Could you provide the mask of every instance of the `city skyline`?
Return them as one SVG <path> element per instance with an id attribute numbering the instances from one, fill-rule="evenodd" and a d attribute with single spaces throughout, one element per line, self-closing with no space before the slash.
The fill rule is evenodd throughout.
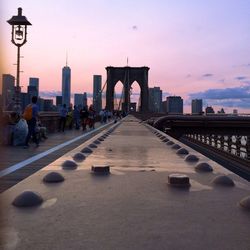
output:
<path id="1" fill-rule="evenodd" d="M 190 108 L 191 99 L 200 98 L 205 99 L 204 105 L 209 105 L 228 108 L 231 112 L 235 108 L 245 112 L 250 112 L 250 49 L 248 45 L 250 41 L 249 17 L 248 11 L 250 4 L 245 1 L 227 1 L 223 0 L 219 3 L 213 0 L 208 3 L 197 3 L 193 1 L 175 3 L 168 1 L 159 1 L 155 3 L 151 1 L 113 1 L 108 5 L 103 1 L 75 1 L 77 8 L 66 1 L 61 1 L 59 6 L 49 1 L 38 2 L 15 0 L 1 2 L 2 13 L 0 18 L 2 35 L 1 42 L 4 48 L 4 68 L 2 73 L 15 75 L 16 48 L 11 44 L 10 39 L 11 30 L 6 21 L 17 12 L 18 7 L 23 7 L 23 13 L 32 23 L 28 30 L 28 41 L 22 49 L 21 69 L 25 72 L 21 74 L 22 90 L 26 89 L 29 77 L 36 77 L 40 79 L 40 89 L 41 93 L 57 91 L 61 89 L 61 70 L 68 50 L 69 64 L 72 70 L 72 93 L 92 92 L 92 77 L 96 74 L 103 75 L 103 84 L 106 79 L 105 66 L 127 66 L 127 56 L 129 66 L 150 66 L 149 77 L 149 87 L 159 86 L 166 93 L 170 95 L 179 95 L 183 97 L 187 112 Z M 136 94 L 140 91 L 136 83 L 133 87 Z M 95 13 L 95 21 L 91 16 Z M 46 19 L 41 17 L 46 13 Z"/>

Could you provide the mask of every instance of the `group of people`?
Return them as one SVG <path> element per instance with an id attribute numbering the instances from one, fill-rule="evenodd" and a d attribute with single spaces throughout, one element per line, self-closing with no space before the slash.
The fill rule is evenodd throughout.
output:
<path id="1" fill-rule="evenodd" d="M 8 115 L 6 119 L 6 125 L 3 134 L 8 135 L 12 135 L 6 139 L 7 143 L 15 146 L 18 145 L 24 145 L 24 148 L 28 148 L 32 138 L 37 148 L 39 145 L 39 143 L 42 138 L 47 139 L 46 131 L 46 127 L 43 127 L 39 119 L 39 109 L 37 103 L 38 98 L 35 96 L 33 96 L 30 104 L 26 106 L 22 115 L 18 113 L 14 112 Z M 89 129 L 94 129 L 96 120 L 100 120 L 101 124 L 108 122 L 113 118 L 115 122 L 120 118 L 122 118 L 122 114 L 118 111 L 113 113 L 103 108 L 98 115 L 91 104 L 89 108 L 85 107 L 80 109 L 75 105 L 73 109 L 71 108 L 67 108 L 64 103 L 60 110 L 59 131 L 65 132 L 65 127 L 68 127 L 70 129 L 74 128 L 78 130 L 82 127 L 82 131 L 86 130 L 88 125 Z"/>
<path id="2" fill-rule="evenodd" d="M 66 104 L 63 104 L 63 105 L 60 110 L 60 112 L 59 131 L 65 132 L 64 131 L 66 126 L 70 129 L 74 128 L 78 130 L 81 126 L 83 131 L 86 130 L 87 126 L 90 128 L 94 129 L 95 127 L 95 123 L 96 113 L 92 105 L 91 104 L 89 108 L 85 107 L 81 109 L 80 109 L 76 106 L 75 105 L 73 111 L 71 108 L 67 109 Z"/>
<path id="3" fill-rule="evenodd" d="M 37 97 L 33 96 L 31 104 L 27 105 L 22 115 L 17 112 L 12 112 L 8 114 L 5 114 L 4 118 L 3 129 L 3 143 L 6 145 L 11 145 L 18 146 L 23 145 L 27 149 L 31 140 L 32 139 L 38 148 L 39 143 L 42 138 L 47 139 L 46 131 L 46 127 L 42 127 L 38 114 Z"/>
<path id="4" fill-rule="evenodd" d="M 100 120 L 100 121 L 102 124 L 108 122 L 112 119 L 113 115 L 112 112 L 109 111 L 105 109 L 103 109 L 99 112 Z"/>

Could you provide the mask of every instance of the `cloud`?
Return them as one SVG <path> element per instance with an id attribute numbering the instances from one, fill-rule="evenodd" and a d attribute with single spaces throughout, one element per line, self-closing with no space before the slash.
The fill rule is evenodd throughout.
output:
<path id="1" fill-rule="evenodd" d="M 55 98 L 57 96 L 61 96 L 62 94 L 62 92 L 60 91 L 40 91 L 39 93 L 40 97 L 47 99 L 48 98 Z M 93 98 L 93 93 L 87 93 L 87 97 L 91 98 L 92 96 Z M 74 98 L 74 94 L 76 93 L 71 93 L 71 98 Z M 104 95 L 105 93 L 106 92 L 101 93 Z"/>
<path id="2" fill-rule="evenodd" d="M 187 74 L 186 77 L 187 78 L 189 78 L 193 76 L 191 74 Z"/>
<path id="3" fill-rule="evenodd" d="M 57 96 L 61 96 L 62 95 L 61 91 L 40 91 L 39 93 L 40 97 L 45 98 L 52 98 Z"/>
<path id="4" fill-rule="evenodd" d="M 167 92 L 163 92 L 162 95 L 163 98 L 173 95 L 171 93 Z"/>
<path id="5" fill-rule="evenodd" d="M 199 99 L 203 99 L 204 103 L 208 103 L 211 105 L 216 105 L 226 107 L 233 107 L 250 108 L 250 86 L 242 86 L 238 87 L 221 89 L 209 89 L 205 91 L 202 92 L 190 93 L 188 102 L 190 102 L 190 100 L 198 98 Z"/>
<path id="6" fill-rule="evenodd" d="M 211 101 L 210 99 L 209 103 L 208 101 L 209 105 L 213 105 L 217 106 L 233 108 L 244 108 L 249 109 L 250 107 L 250 99 L 228 99 L 224 100 L 215 100 Z"/>
<path id="7" fill-rule="evenodd" d="M 250 85 L 250 80 L 246 80 L 241 83 L 243 83 L 247 85 Z"/>
<path id="8" fill-rule="evenodd" d="M 210 73 L 205 73 L 207 74 L 203 74 L 202 77 L 212 77 L 214 75 Z"/>
<path id="9" fill-rule="evenodd" d="M 209 89 L 203 92 L 198 92 L 190 94 L 188 95 L 192 98 L 196 98 L 213 99 L 220 99 L 218 100 L 227 99 L 233 99 L 246 98 L 250 98 L 250 86 L 241 86 L 243 87 L 239 87 L 220 89 Z"/>
<path id="10" fill-rule="evenodd" d="M 218 82 L 223 83 L 225 82 L 225 79 L 222 79 L 218 80 Z"/>
<path id="11" fill-rule="evenodd" d="M 245 76 L 238 76 L 233 79 L 241 81 L 243 80 L 246 80 L 248 78 Z"/>

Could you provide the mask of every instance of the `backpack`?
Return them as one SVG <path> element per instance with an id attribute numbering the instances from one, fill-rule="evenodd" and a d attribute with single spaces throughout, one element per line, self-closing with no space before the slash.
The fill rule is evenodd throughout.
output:
<path id="1" fill-rule="evenodd" d="M 30 105 L 27 105 L 24 111 L 23 116 L 24 119 L 27 120 L 27 121 L 32 119 L 32 104 L 28 104 Z"/>

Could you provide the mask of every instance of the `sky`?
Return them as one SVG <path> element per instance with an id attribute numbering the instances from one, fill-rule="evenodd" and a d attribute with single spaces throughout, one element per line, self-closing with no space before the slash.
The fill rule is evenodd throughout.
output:
<path id="1" fill-rule="evenodd" d="M 11 26 L 5 21 L 17 14 L 17 7 L 23 7 L 23 13 L 33 25 L 28 27 L 28 41 L 21 49 L 21 71 L 21 79 L 22 91 L 26 91 L 29 77 L 38 77 L 40 81 L 40 90 L 46 98 L 61 90 L 62 67 L 66 64 L 66 54 L 68 54 L 68 64 L 71 69 L 71 88 L 73 93 L 92 92 L 93 86 L 93 75 L 98 74 L 102 75 L 104 85 L 106 78 L 106 66 L 126 66 L 128 57 L 128 65 L 136 67 L 149 66 L 149 87 L 159 86 L 163 90 L 164 98 L 169 95 L 181 95 L 184 99 L 186 113 L 190 111 L 190 105 L 191 99 L 200 98 L 204 99 L 204 106 L 211 105 L 217 110 L 223 107 L 226 111 L 231 111 L 236 108 L 241 112 L 250 113 L 250 0 L 125 0 L 74 0 L 70 1 L 32 0 L 0 0 L 1 60 L 5 63 L 1 73 L 16 74 L 16 48 L 11 42 Z M 139 87 L 136 83 L 132 85 L 134 94 L 139 93 Z"/>

